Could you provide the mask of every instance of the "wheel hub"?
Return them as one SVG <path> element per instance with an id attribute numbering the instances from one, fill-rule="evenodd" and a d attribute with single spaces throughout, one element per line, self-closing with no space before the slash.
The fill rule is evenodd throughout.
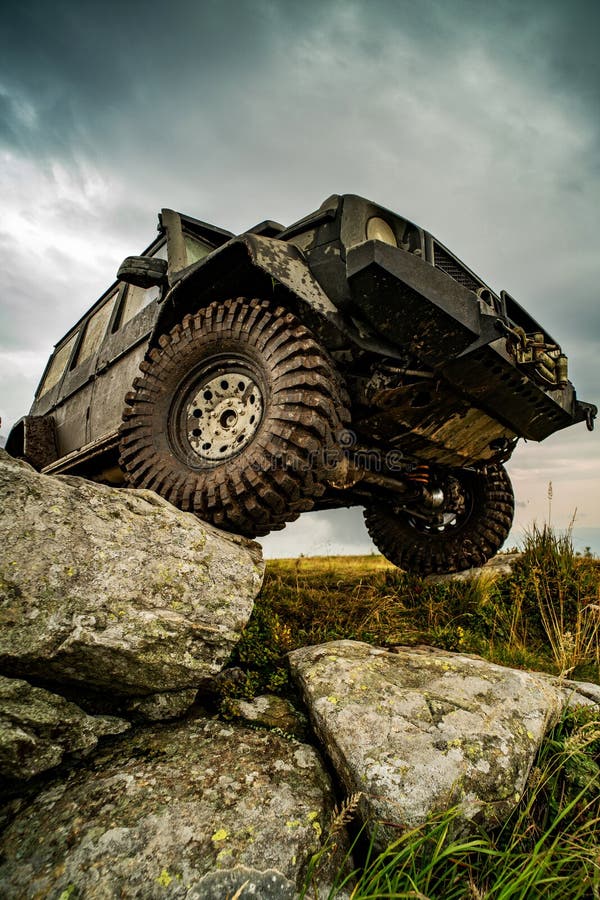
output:
<path id="1" fill-rule="evenodd" d="M 185 407 L 187 439 L 192 450 L 201 459 L 211 462 L 223 461 L 237 454 L 253 439 L 261 422 L 263 410 L 263 398 L 260 389 L 246 371 L 228 371 L 223 374 L 219 374 L 202 383 L 190 397 Z"/>
<path id="2" fill-rule="evenodd" d="M 416 506 L 401 505 L 395 507 L 396 514 L 405 514 L 410 525 L 419 532 L 432 534 L 449 532 L 459 529 L 462 523 L 468 519 L 472 506 L 472 502 L 468 488 L 462 488 L 457 479 L 450 476 L 445 481 L 443 489 L 438 486 L 430 490 L 425 488 L 420 503 Z"/>

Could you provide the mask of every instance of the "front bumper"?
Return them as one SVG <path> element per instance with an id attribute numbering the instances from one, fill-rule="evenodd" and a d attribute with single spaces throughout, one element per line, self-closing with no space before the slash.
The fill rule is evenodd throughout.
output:
<path id="1" fill-rule="evenodd" d="M 346 272 L 354 304 L 368 321 L 382 336 L 435 370 L 471 402 L 522 437 L 538 441 L 559 430 L 581 421 L 592 423 L 597 411 L 595 406 L 578 401 L 572 383 L 553 389 L 543 387 L 521 369 L 507 350 L 505 331 L 512 323 L 504 319 L 470 290 L 417 256 L 378 241 L 368 241 L 347 251 Z"/>

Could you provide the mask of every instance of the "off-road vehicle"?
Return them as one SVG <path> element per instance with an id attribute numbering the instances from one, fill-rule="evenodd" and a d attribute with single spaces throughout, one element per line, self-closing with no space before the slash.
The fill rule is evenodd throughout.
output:
<path id="1" fill-rule="evenodd" d="M 483 563 L 499 549 L 509 533 L 513 515 L 513 493 L 504 465 L 519 438 L 536 441 L 580 421 L 592 427 L 597 408 L 578 400 L 567 373 L 567 360 L 556 341 L 507 292 L 496 293 L 425 230 L 373 203 L 353 195 L 334 196 L 289 228 L 268 220 L 238 236 L 165 208 L 159 216 L 159 235 L 142 255 L 125 259 L 114 283 L 57 345 L 49 361 L 29 415 L 16 423 L 6 448 L 47 473 L 70 473 L 154 490 L 179 507 L 230 531 L 255 536 L 280 528 L 306 510 L 362 505 L 372 541 L 393 564 L 422 573 L 460 570 Z"/>

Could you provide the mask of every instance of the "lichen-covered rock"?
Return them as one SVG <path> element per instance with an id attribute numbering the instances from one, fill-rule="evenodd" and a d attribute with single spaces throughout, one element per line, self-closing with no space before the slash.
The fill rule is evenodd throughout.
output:
<path id="1" fill-rule="evenodd" d="M 383 824 L 378 832 L 381 840 L 393 839 L 397 832 L 392 826 L 414 826 L 425 821 L 430 814 L 458 805 L 464 822 L 475 820 L 491 823 L 507 813 L 518 801 L 535 754 L 549 725 L 558 716 L 566 701 L 560 691 L 542 676 L 501 667 L 485 661 L 449 653 L 402 648 L 393 653 L 358 642 L 339 641 L 290 653 L 291 670 L 303 693 L 316 732 L 348 792 L 362 791 L 362 815 Z"/>
<path id="2" fill-rule="evenodd" d="M 96 746 L 101 736 L 119 734 L 129 728 L 129 723 L 114 717 L 88 715 L 76 705 L 46 690 L 31 685 L 23 680 L 0 677 L 0 778 L 22 781 L 32 777 L 59 764 L 66 754 L 75 752 L 88 753 Z"/>
<path id="3" fill-rule="evenodd" d="M 307 735 L 308 720 L 286 699 L 273 695 L 260 695 L 251 700 L 233 699 L 229 701 L 229 713 L 251 723 L 278 730 L 302 739 Z"/>
<path id="4" fill-rule="evenodd" d="M 560 691 L 567 705 L 571 707 L 584 706 L 596 706 L 600 709 L 600 685 L 595 683 L 575 681 L 568 680 L 552 676 L 546 676 L 556 689 Z"/>
<path id="5" fill-rule="evenodd" d="M 125 703 L 126 714 L 136 722 L 156 722 L 179 718 L 185 714 L 194 703 L 198 692 L 195 688 L 184 691 L 178 691 L 167 693 L 159 693 L 139 698 L 133 698 Z"/>
<path id="6" fill-rule="evenodd" d="M 178 510 L 152 492 L 115 489 L 78 478 L 44 476 L 0 450 L 0 671 L 25 677 L 29 674 L 49 680 L 80 683 L 117 694 L 141 695 L 188 689 L 218 672 L 225 663 L 251 613 L 254 599 L 262 582 L 263 564 L 257 543 L 225 534 Z"/>
<path id="7" fill-rule="evenodd" d="M 149 898 L 184 897 L 209 872 L 245 867 L 260 871 L 272 869 L 299 888 L 310 856 L 321 848 L 322 835 L 333 805 L 330 782 L 313 747 L 271 733 L 206 719 L 148 728 L 126 735 L 117 746 L 100 749 L 90 761 L 63 781 L 47 788 L 15 816 L 0 840 L 2 898 L 59 897 L 68 890 L 80 898 Z"/>
<path id="8" fill-rule="evenodd" d="M 275 870 L 258 871 L 241 866 L 230 870 L 214 871 L 206 875 L 194 886 L 190 888 L 186 895 L 185 900 L 224 900 L 224 898 L 234 898 L 241 900 L 252 897 L 256 900 L 296 900 L 298 895 L 295 884 Z"/>
<path id="9" fill-rule="evenodd" d="M 497 579 L 511 574 L 515 565 L 522 557 L 522 553 L 518 552 L 500 553 L 488 560 L 483 566 L 471 568 L 460 572 L 428 575 L 423 579 L 427 584 L 440 584 L 476 580 L 488 583 Z"/>

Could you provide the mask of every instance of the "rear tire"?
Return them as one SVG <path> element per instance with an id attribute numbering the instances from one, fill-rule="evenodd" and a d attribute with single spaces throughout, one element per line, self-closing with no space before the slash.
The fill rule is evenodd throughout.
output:
<path id="1" fill-rule="evenodd" d="M 514 511 L 514 499 L 510 479 L 502 465 L 487 468 L 485 473 L 468 470 L 454 470 L 449 478 L 457 498 L 456 510 L 445 515 L 447 521 L 442 525 L 430 524 L 406 511 L 396 511 L 391 503 L 377 502 L 367 507 L 364 513 L 367 529 L 375 545 L 388 560 L 404 570 L 422 575 L 457 572 L 482 565 L 498 551 L 508 536 L 512 523 Z"/>
<path id="2" fill-rule="evenodd" d="M 146 354 L 123 416 L 120 463 L 131 486 L 152 489 L 177 506 L 225 529 L 253 537 L 280 528 L 311 507 L 325 489 L 327 451 L 333 448 L 336 434 L 348 418 L 347 397 L 342 380 L 331 359 L 294 315 L 263 301 L 240 298 L 213 304 L 187 317 Z"/>

